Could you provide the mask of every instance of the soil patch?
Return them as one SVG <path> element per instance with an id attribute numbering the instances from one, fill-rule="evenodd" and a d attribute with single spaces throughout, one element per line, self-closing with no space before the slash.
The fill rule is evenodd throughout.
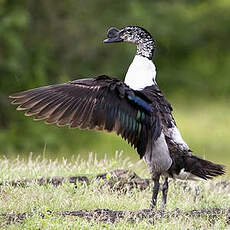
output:
<path id="1" fill-rule="evenodd" d="M 132 190 L 133 188 L 137 188 L 141 190 L 147 189 L 149 187 L 150 181 L 149 179 L 145 179 L 141 178 L 136 174 L 130 170 L 116 169 L 117 170 L 110 171 L 102 174 L 98 174 L 95 178 L 90 178 L 86 176 L 81 176 L 61 177 L 57 176 L 53 177 L 42 177 L 37 179 L 33 179 L 27 178 L 22 180 L 18 180 L 6 181 L 0 182 L 0 186 L 8 185 L 15 186 L 22 186 L 24 187 L 29 186 L 34 183 L 41 185 L 45 185 L 50 184 L 54 186 L 58 186 L 62 185 L 66 181 L 75 185 L 75 189 L 80 184 L 88 185 L 94 180 L 102 181 L 101 186 L 108 186 L 110 189 L 126 191 L 128 190 Z"/>
<path id="2" fill-rule="evenodd" d="M 154 224 L 154 222 L 158 221 L 165 218 L 170 220 L 172 218 L 177 218 L 182 216 L 185 217 L 189 217 L 202 218 L 200 217 L 208 218 L 210 222 L 214 224 L 216 220 L 221 217 L 225 219 L 226 224 L 230 224 L 230 209 L 223 209 L 215 208 L 213 209 L 206 209 L 186 211 L 181 210 L 177 209 L 169 211 L 155 210 L 157 211 L 149 210 L 149 209 L 134 211 L 123 211 L 106 209 L 86 210 L 69 211 L 59 212 L 55 212 L 49 211 L 45 214 L 43 213 L 39 213 L 40 217 L 43 218 L 48 215 L 59 216 L 68 216 L 74 218 L 84 218 L 90 221 L 93 220 L 105 222 L 109 223 L 113 223 L 122 219 L 125 219 L 132 222 L 136 221 L 145 220 L 149 221 Z M 11 224 L 22 221 L 33 216 L 33 213 L 19 213 L 17 214 L 14 213 L 10 214 L 2 214 L 0 215 L 3 220 L 2 222 L 2 226 Z"/>

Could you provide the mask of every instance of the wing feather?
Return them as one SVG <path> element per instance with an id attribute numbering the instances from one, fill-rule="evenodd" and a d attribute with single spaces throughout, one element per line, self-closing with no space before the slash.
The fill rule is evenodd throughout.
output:
<path id="1" fill-rule="evenodd" d="M 9 97 L 13 99 L 12 104 L 18 104 L 18 110 L 28 110 L 25 114 L 28 116 L 34 115 L 34 120 L 45 120 L 46 123 L 61 126 L 67 125 L 72 128 L 78 127 L 84 129 L 88 128 L 91 129 L 105 130 L 109 132 L 113 131 L 120 135 L 130 143 L 138 152 L 141 157 L 144 155 L 149 137 L 150 135 L 154 141 L 160 136 L 161 124 L 158 113 L 158 109 L 153 108 L 154 103 L 147 96 L 140 92 L 135 91 L 131 89 L 124 83 L 116 79 L 105 76 L 100 76 L 97 78 L 77 80 L 63 84 L 53 85 L 38 88 L 14 94 Z"/>

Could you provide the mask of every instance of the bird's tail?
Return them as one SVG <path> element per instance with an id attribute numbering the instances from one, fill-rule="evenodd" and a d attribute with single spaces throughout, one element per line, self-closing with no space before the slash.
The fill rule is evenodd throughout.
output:
<path id="1" fill-rule="evenodd" d="M 185 166 L 184 168 L 186 172 L 188 172 L 197 177 L 207 180 L 207 179 L 211 179 L 214 177 L 221 175 L 225 173 L 224 168 L 225 167 L 224 165 L 216 164 L 211 162 L 192 155 L 193 156 L 186 157 L 184 162 Z"/>

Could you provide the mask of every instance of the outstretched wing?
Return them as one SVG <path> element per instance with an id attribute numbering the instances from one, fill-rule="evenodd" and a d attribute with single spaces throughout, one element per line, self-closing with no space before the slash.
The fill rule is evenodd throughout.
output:
<path id="1" fill-rule="evenodd" d="M 128 141 L 138 152 L 141 158 L 144 155 L 149 137 L 154 141 L 160 136 L 161 130 L 161 125 L 157 110 L 153 108 L 150 100 L 142 94 L 140 98 L 140 92 L 135 91 L 130 88 L 124 83 L 114 78 L 110 78 L 104 75 L 96 78 L 77 80 L 62 84 L 52 85 L 34 89 L 14 94 L 9 97 L 14 99 L 11 104 L 19 104 L 17 110 L 27 110 L 26 116 L 34 115 L 34 120 L 45 120 L 46 123 L 61 126 L 67 125 L 72 128 L 76 127 L 84 129 L 96 129 L 101 130 L 114 131 Z"/>

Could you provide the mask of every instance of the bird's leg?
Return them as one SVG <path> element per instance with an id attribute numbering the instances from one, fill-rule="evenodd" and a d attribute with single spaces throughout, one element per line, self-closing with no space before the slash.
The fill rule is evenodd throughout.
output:
<path id="1" fill-rule="evenodd" d="M 159 181 L 159 177 L 153 179 L 154 181 L 154 185 L 153 190 L 152 199 L 151 203 L 150 208 L 152 211 L 156 206 L 157 202 L 157 198 L 159 190 L 160 185 Z"/>
<path id="2" fill-rule="evenodd" d="M 168 177 L 166 177 L 164 182 L 162 186 L 162 202 L 161 209 L 164 209 L 166 206 L 167 199 L 168 187 Z"/>

